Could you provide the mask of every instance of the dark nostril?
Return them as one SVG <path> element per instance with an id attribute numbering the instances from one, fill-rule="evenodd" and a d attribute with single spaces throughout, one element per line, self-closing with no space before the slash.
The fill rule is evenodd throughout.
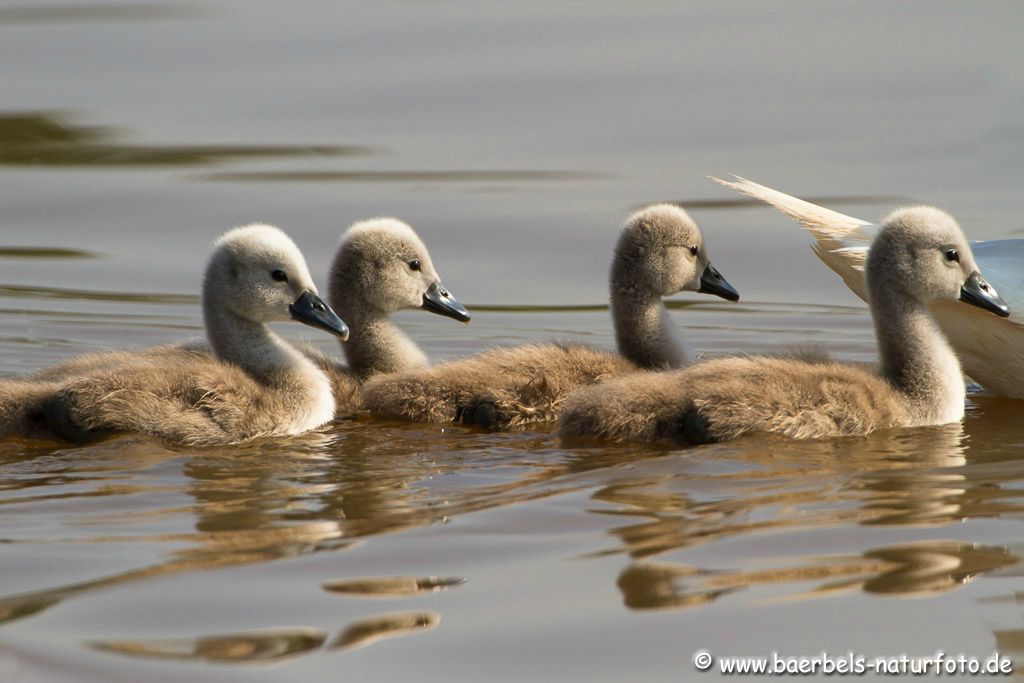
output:
<path id="1" fill-rule="evenodd" d="M 447 297 L 449 296 L 449 292 L 447 290 L 441 289 L 441 295 L 445 297 Z"/>
<path id="2" fill-rule="evenodd" d="M 321 303 L 317 302 L 318 303 L 314 304 L 314 308 L 319 311 L 323 311 L 325 310 L 325 306 Z"/>

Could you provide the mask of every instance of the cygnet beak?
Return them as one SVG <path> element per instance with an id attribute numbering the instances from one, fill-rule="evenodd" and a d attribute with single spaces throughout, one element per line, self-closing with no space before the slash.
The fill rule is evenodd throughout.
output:
<path id="1" fill-rule="evenodd" d="M 975 270 L 961 287 L 959 300 L 994 313 L 1002 317 L 1009 317 L 1010 309 L 991 285 L 979 273 Z"/>
<path id="2" fill-rule="evenodd" d="M 438 282 L 434 282 L 423 295 L 422 308 L 431 312 L 452 318 L 464 323 L 468 323 L 471 317 L 468 311 L 445 289 Z"/>
<path id="3" fill-rule="evenodd" d="M 740 296 L 737 290 L 729 284 L 727 280 L 709 263 L 706 267 L 701 278 L 698 293 L 713 294 L 729 301 L 738 301 Z"/>
<path id="4" fill-rule="evenodd" d="M 320 297 L 309 290 L 305 290 L 288 308 L 293 320 L 332 333 L 345 342 L 349 336 L 349 330 L 347 326 L 337 315 Z"/>

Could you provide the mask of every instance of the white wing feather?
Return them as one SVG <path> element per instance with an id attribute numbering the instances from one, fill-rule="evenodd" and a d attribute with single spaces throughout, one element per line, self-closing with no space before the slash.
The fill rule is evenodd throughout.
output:
<path id="1" fill-rule="evenodd" d="M 812 250 L 826 265 L 840 276 L 848 287 L 859 297 L 867 302 L 867 295 L 864 281 L 863 266 L 867 251 L 877 227 L 869 222 L 839 213 L 783 193 L 735 175 L 735 181 L 728 181 L 713 177 L 710 179 L 744 194 L 767 203 L 797 221 L 812 234 L 816 241 L 812 246 Z"/>
<path id="2" fill-rule="evenodd" d="M 1011 308 L 1011 317 L 1005 320 L 980 309 L 953 302 L 935 302 L 931 307 L 941 328 L 960 357 L 965 372 L 991 393 L 1010 398 L 1024 399 L 1024 311 L 1024 239 L 972 242 L 972 250 L 981 271 Z M 797 221 L 813 235 L 817 242 L 811 248 L 825 264 L 842 278 L 844 282 L 857 296 L 867 301 L 863 268 L 870 242 L 877 227 L 865 221 L 830 210 L 736 176 L 736 181 L 712 180 L 769 204 Z"/>

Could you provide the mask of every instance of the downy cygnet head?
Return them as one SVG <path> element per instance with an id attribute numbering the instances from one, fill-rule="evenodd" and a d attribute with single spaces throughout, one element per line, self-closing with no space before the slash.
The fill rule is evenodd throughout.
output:
<path id="1" fill-rule="evenodd" d="M 331 268 L 331 284 L 329 290 L 332 305 L 343 311 L 352 309 L 355 303 L 368 307 L 383 315 L 409 308 L 420 308 L 464 322 L 470 321 L 470 314 L 441 283 L 426 247 L 410 226 L 394 218 L 377 218 L 355 223 L 343 235 L 341 244 Z"/>
<path id="2" fill-rule="evenodd" d="M 698 226 L 682 208 L 668 204 L 656 204 L 637 211 L 626 220 L 615 251 L 615 268 L 628 268 L 633 274 L 631 278 L 637 288 L 661 296 L 669 296 L 684 290 L 712 294 L 730 301 L 737 301 L 740 295 L 711 264 Z"/>
<path id="3" fill-rule="evenodd" d="M 331 333 L 345 340 L 349 334 L 347 326 L 318 295 L 304 258 L 292 240 L 282 230 L 269 225 L 255 224 L 230 230 L 218 239 L 206 269 L 203 284 L 204 313 L 209 328 L 211 320 L 221 317 L 225 311 L 244 320 L 259 323 L 294 320 Z"/>
<path id="4" fill-rule="evenodd" d="M 921 303 L 937 300 L 959 300 L 984 309 L 1003 317 L 1009 316 L 1009 308 L 994 289 L 981 275 L 968 242 L 956 221 L 947 213 L 930 205 L 896 209 L 885 218 L 869 252 L 865 269 L 871 299 L 901 294 Z"/>

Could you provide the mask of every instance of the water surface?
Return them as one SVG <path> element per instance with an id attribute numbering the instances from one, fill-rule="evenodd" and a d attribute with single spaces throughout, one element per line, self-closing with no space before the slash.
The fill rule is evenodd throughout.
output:
<path id="1" fill-rule="evenodd" d="M 714 263 L 744 296 L 737 305 L 689 293 L 673 298 L 672 315 L 695 353 L 708 355 L 812 345 L 855 361 L 875 358 L 867 310 L 808 252 L 807 239 L 790 221 L 703 179 L 734 172 L 872 221 L 896 204 L 925 200 L 952 210 L 975 240 L 1020 234 L 1022 67 L 1019 5 L 938 6 L 933 3 L 589 3 L 249 3 L 228 0 L 202 3 L 33 3 L 0 8 L 0 51 L 8 65 L 0 124 L 0 376 L 18 376 L 82 352 L 200 337 L 199 279 L 210 242 L 232 225 L 258 220 L 278 224 L 296 237 L 320 283 L 344 226 L 373 215 L 397 215 L 420 230 L 448 287 L 476 311 L 469 328 L 416 310 L 396 317 L 434 359 L 458 357 L 495 344 L 566 338 L 612 347 L 605 289 L 610 250 L 625 214 L 650 200 L 683 202 L 702 225 Z M 1019 403 L 972 395 L 964 424 L 805 444 L 764 437 L 683 450 L 659 446 L 566 448 L 548 431 L 502 434 L 353 419 L 304 436 L 223 449 L 188 449 L 129 435 L 82 448 L 8 439 L 0 443 L 0 678 L 17 681 L 338 680 L 697 680 L 693 652 L 742 655 L 842 653 L 931 655 L 937 650 L 986 657 L 998 648 L 1024 662 L 1022 592 L 1024 442 Z M 285 324 L 280 331 L 338 352 L 331 339 Z"/>

